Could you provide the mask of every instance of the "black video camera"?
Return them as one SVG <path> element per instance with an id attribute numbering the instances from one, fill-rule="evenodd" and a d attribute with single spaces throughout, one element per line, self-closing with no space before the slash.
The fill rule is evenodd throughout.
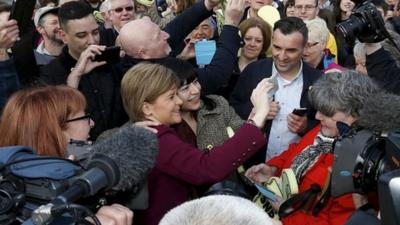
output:
<path id="1" fill-rule="evenodd" d="M 365 130 L 353 130 L 342 137 L 336 142 L 334 152 L 334 162 L 332 170 L 331 185 L 331 194 L 335 197 L 350 193 L 357 193 L 366 194 L 372 191 L 378 190 L 378 194 L 381 212 L 381 220 L 383 225 L 391 225 L 400 224 L 400 203 L 399 199 L 400 195 L 400 169 L 400 129 L 390 132 L 386 135 Z"/>
<path id="2" fill-rule="evenodd" d="M 76 163 L 66 160 L 58 158 L 39 156 L 30 148 L 18 146 L 0 148 L 0 225 L 29 224 L 74 224 L 77 222 L 83 221 L 85 217 L 93 215 L 92 211 L 101 206 L 104 200 L 94 195 L 103 191 L 116 184 L 120 178 L 119 174 L 114 174 L 116 165 L 104 156 L 99 155 L 92 158 L 88 165 L 85 168 Z M 46 207 L 48 211 L 40 209 Z M 85 202 L 80 201 L 80 196 Z M 76 205 L 77 202 L 83 205 Z"/>
<path id="3" fill-rule="evenodd" d="M 376 43 L 381 41 L 390 36 L 388 32 L 385 27 L 383 19 L 381 15 L 374 5 L 374 4 L 369 1 L 366 1 L 355 7 L 349 19 L 343 22 L 336 25 L 336 30 L 344 36 L 347 41 L 351 41 L 357 38 L 362 42 L 372 43 Z"/>

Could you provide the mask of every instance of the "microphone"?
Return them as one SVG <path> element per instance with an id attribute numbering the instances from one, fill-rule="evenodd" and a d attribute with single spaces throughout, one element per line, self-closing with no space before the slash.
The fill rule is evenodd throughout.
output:
<path id="1" fill-rule="evenodd" d="M 400 127 L 400 96 L 384 92 L 380 92 L 372 95 L 368 98 L 359 112 L 359 117 L 355 124 L 355 125 L 365 129 L 377 132 L 387 132 Z"/>
<path id="2" fill-rule="evenodd" d="M 271 77 L 267 78 L 268 82 L 272 83 L 273 84 L 273 88 L 271 89 L 267 92 L 267 96 L 273 100 L 274 102 L 275 95 L 279 88 L 279 86 L 277 78 L 277 73 L 273 74 L 272 73 Z"/>
<path id="3" fill-rule="evenodd" d="M 120 191 L 127 191 L 136 185 L 140 184 L 146 177 L 149 171 L 154 167 L 156 158 L 158 154 L 158 143 L 157 136 L 153 133 L 141 127 L 129 125 L 120 128 L 111 136 L 90 147 L 92 153 L 88 156 L 88 160 L 84 163 L 88 168 L 92 161 L 96 159 L 97 155 L 104 155 L 112 159 L 118 166 L 121 177 L 118 183 L 113 186 L 113 190 Z"/>
<path id="4" fill-rule="evenodd" d="M 156 136 L 143 128 L 132 126 L 127 126 L 121 128 L 108 138 L 92 146 L 91 152 L 87 160 L 84 165 L 87 170 L 75 179 L 70 187 L 62 194 L 56 197 L 51 203 L 41 206 L 32 213 L 32 220 L 34 224 L 46 224 L 55 217 L 63 213 L 60 207 L 57 206 L 71 203 L 81 198 L 92 196 L 102 190 L 107 190 L 112 189 L 116 191 L 127 191 L 132 190 L 134 186 L 139 185 L 144 179 L 151 168 L 153 168 L 158 152 L 158 144 Z"/>

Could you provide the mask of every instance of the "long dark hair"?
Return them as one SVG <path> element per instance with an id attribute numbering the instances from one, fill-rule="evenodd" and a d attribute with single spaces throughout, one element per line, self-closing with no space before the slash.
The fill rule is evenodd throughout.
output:
<path id="1" fill-rule="evenodd" d="M 171 57 L 168 57 L 158 62 L 162 65 L 172 70 L 178 78 L 180 81 L 179 87 L 178 88 L 191 83 L 198 77 L 197 73 L 193 65 L 186 61 L 179 59 Z M 216 107 L 216 103 L 211 99 L 201 94 L 201 99 L 203 103 L 207 110 L 212 110 Z"/>

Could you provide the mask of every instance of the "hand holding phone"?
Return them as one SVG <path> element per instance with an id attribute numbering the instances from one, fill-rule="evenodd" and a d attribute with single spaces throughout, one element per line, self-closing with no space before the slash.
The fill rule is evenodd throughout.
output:
<path id="1" fill-rule="evenodd" d="M 307 112 L 307 108 L 295 108 L 292 113 L 298 116 L 302 116 L 301 117 L 305 116 Z"/>
<path id="2" fill-rule="evenodd" d="M 120 61 L 120 47 L 118 46 L 110 46 L 112 47 L 107 47 L 99 54 L 95 56 L 94 61 L 99 61 L 97 62 L 106 61 L 107 63 L 108 64 L 114 64 Z"/>

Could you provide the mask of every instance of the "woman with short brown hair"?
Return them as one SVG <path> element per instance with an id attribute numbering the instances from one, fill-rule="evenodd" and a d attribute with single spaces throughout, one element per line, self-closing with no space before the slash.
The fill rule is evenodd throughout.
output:
<path id="1" fill-rule="evenodd" d="M 85 114 L 86 102 L 85 98 L 78 90 L 64 86 L 47 86 L 45 87 L 24 89 L 14 93 L 4 108 L 0 122 L 0 146 L 4 146 L 21 145 L 28 146 L 36 150 L 38 154 L 43 155 L 59 157 L 67 157 L 67 146 L 69 141 L 74 140 L 87 140 L 90 129 L 95 123 Z"/>

